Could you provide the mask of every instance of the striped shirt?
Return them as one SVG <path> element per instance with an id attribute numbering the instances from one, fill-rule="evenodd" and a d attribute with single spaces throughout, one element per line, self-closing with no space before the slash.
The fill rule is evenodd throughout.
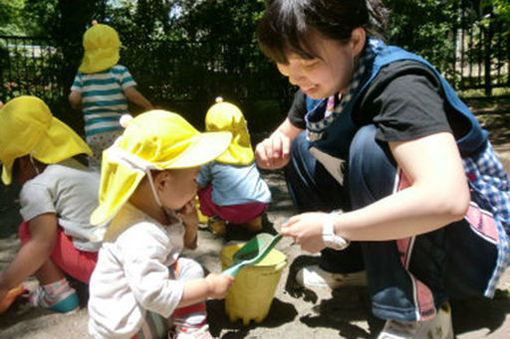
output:
<path id="1" fill-rule="evenodd" d="M 82 98 L 82 108 L 84 116 L 85 126 L 85 133 L 87 137 L 99 133 L 117 130 L 122 130 L 118 120 L 122 114 L 128 113 L 128 107 L 126 98 L 124 94 L 124 89 L 137 85 L 128 69 L 124 66 L 118 64 L 108 69 L 100 72 L 87 74 L 78 72 L 71 87 L 71 91 L 81 92 Z"/>

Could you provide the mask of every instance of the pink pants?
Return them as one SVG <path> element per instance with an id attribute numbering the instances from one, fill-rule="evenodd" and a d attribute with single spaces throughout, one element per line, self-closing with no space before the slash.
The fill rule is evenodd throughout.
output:
<path id="1" fill-rule="evenodd" d="M 220 206 L 214 203 L 212 199 L 212 185 L 208 185 L 208 186 L 198 191 L 201 212 L 206 216 L 217 216 L 233 224 L 242 224 L 252 220 L 264 213 L 268 205 L 267 203 L 256 202 L 243 204 Z"/>
<path id="2" fill-rule="evenodd" d="M 88 252 L 79 250 L 75 248 L 71 238 L 64 233 L 62 228 L 58 227 L 55 245 L 51 254 L 51 259 L 60 269 L 74 278 L 88 284 L 97 261 L 97 252 Z M 30 240 L 30 232 L 27 222 L 22 222 L 19 227 L 18 233 L 22 246 Z"/>

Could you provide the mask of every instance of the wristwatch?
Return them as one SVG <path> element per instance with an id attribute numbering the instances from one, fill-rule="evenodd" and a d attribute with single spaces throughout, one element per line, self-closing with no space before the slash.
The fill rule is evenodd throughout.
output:
<path id="1" fill-rule="evenodd" d="M 343 250 L 349 246 L 350 241 L 340 236 L 335 234 L 334 229 L 334 219 L 333 215 L 337 214 L 339 213 L 331 213 L 330 216 L 323 225 L 322 230 L 322 238 L 325 245 L 330 248 L 337 250 Z"/>

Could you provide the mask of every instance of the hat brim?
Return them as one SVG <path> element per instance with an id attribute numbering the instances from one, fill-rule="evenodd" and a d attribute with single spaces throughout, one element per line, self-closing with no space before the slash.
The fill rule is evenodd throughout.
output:
<path id="1" fill-rule="evenodd" d="M 251 164 L 254 160 L 254 153 L 251 146 L 243 146 L 233 143 L 231 143 L 228 149 L 218 157 L 216 159 L 217 162 L 224 164 L 236 165 L 241 166 L 245 166 Z"/>
<path id="2" fill-rule="evenodd" d="M 200 166 L 215 159 L 225 151 L 230 144 L 233 135 L 229 132 L 206 132 L 200 134 L 195 141 L 179 158 L 172 162 L 172 164 L 161 169 L 174 169 L 195 167 Z"/>
<path id="3" fill-rule="evenodd" d="M 71 157 L 75 155 L 83 153 L 92 156 L 92 151 L 81 137 L 71 128 L 56 118 L 53 118 L 51 125 L 46 134 L 46 136 L 41 139 L 36 147 L 31 153 L 32 156 L 43 163 L 50 164 L 56 163 Z"/>
<path id="4" fill-rule="evenodd" d="M 79 72 L 87 74 L 91 73 L 95 73 L 106 70 L 116 65 L 120 59 L 119 48 L 115 47 L 115 48 L 100 49 L 92 51 L 85 51 L 83 59 L 81 64 L 78 69 Z"/>
<path id="5" fill-rule="evenodd" d="M 84 153 L 92 156 L 92 152 L 83 139 L 76 134 L 76 132 L 57 118 L 53 117 L 51 123 L 50 127 L 37 143 L 34 149 L 27 153 L 18 155 L 10 162 L 3 163 L 2 170 L 2 182 L 6 185 L 12 184 L 12 169 L 15 159 L 29 154 L 42 163 L 49 164 L 57 163 L 78 154 Z"/>

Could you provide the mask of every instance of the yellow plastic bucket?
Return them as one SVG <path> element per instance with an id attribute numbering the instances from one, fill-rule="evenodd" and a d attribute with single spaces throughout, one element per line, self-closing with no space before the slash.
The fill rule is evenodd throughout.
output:
<path id="1" fill-rule="evenodd" d="M 225 311 L 231 322 L 241 319 L 244 325 L 248 325 L 252 319 L 257 323 L 261 322 L 267 317 L 274 295 L 277 286 L 281 276 L 282 270 L 287 265 L 287 259 L 285 255 L 278 250 L 272 249 L 263 260 L 255 265 L 243 267 L 237 275 L 234 282 L 225 299 Z M 223 270 L 233 264 L 232 255 L 245 244 L 236 244 L 224 247 L 221 251 L 220 256 Z"/>

